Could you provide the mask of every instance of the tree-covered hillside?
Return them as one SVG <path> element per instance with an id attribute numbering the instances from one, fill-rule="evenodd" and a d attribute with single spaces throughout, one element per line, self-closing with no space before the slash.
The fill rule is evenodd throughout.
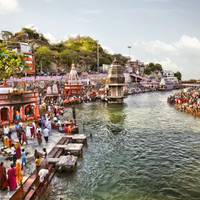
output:
<path id="1" fill-rule="evenodd" d="M 36 68 L 39 73 L 41 69 L 46 72 L 50 70 L 50 66 L 53 62 L 55 64 L 58 71 L 69 71 L 71 64 L 74 63 L 76 64 L 80 71 L 87 71 L 91 70 L 93 71 L 97 71 L 97 51 L 99 56 L 99 67 L 103 64 L 111 64 L 115 57 L 116 57 L 121 64 L 125 65 L 128 59 L 127 57 L 120 55 L 122 54 L 117 54 L 113 55 L 108 52 L 99 44 L 98 44 L 96 40 L 90 37 L 86 36 L 79 36 L 71 38 L 65 41 L 60 42 L 55 44 L 51 44 L 48 40 L 43 34 L 37 32 L 36 30 L 27 28 L 22 28 L 22 30 L 16 33 L 12 33 L 8 31 L 2 32 L 2 37 L 5 43 L 20 42 L 27 42 L 32 45 L 35 54 L 36 64 Z"/>

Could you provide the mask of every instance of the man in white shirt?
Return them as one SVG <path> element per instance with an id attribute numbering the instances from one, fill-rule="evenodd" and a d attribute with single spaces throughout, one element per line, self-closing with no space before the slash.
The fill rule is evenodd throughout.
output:
<path id="1" fill-rule="evenodd" d="M 46 126 L 45 129 L 43 131 L 44 138 L 46 142 L 47 143 L 48 143 L 49 131 L 49 130 Z"/>
<path id="2" fill-rule="evenodd" d="M 37 134 L 40 130 L 40 133 L 42 133 L 42 130 L 40 126 L 37 126 L 36 131 Z"/>
<path id="3" fill-rule="evenodd" d="M 54 123 L 57 123 L 58 121 L 58 119 L 55 115 L 53 119 Z"/>
<path id="4" fill-rule="evenodd" d="M 10 135 L 9 134 L 10 129 L 9 128 L 6 124 L 3 129 L 4 135 L 6 136 Z"/>

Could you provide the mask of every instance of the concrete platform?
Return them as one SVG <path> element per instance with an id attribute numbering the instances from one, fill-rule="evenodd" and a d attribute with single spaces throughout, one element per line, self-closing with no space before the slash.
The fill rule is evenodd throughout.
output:
<path id="1" fill-rule="evenodd" d="M 87 139 L 86 135 L 82 134 L 75 134 L 73 135 L 68 135 L 64 137 L 67 137 L 71 142 L 75 143 L 78 143 L 87 144 Z"/>
<path id="2" fill-rule="evenodd" d="M 64 145 L 56 145 L 55 148 L 59 148 L 64 149 L 68 146 L 66 144 Z"/>
<path id="3" fill-rule="evenodd" d="M 75 169 L 76 165 L 77 165 L 77 161 L 78 157 L 76 156 L 70 155 L 66 155 L 68 156 L 61 156 L 60 159 L 56 164 L 57 167 L 59 167 L 58 170 L 61 171 L 67 171 Z"/>
<path id="4" fill-rule="evenodd" d="M 66 149 L 65 147 L 65 152 L 68 153 L 68 152 L 73 155 L 78 155 L 76 156 L 82 155 L 83 144 L 77 143 L 68 143 Z"/>
<path id="5" fill-rule="evenodd" d="M 58 168 L 59 166 L 60 171 L 68 170 L 72 170 L 76 167 L 78 158 L 77 156 L 69 155 L 65 156 L 61 156 L 58 158 L 47 158 L 47 162 L 51 164 L 55 164 Z"/>
<path id="6" fill-rule="evenodd" d="M 57 164 L 55 163 L 59 162 L 60 158 L 47 158 L 47 162 L 53 164 Z"/>

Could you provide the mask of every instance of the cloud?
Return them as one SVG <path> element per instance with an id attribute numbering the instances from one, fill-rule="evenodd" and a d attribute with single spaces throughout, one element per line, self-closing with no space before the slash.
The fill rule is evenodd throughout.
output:
<path id="1" fill-rule="evenodd" d="M 27 24 L 29 25 L 25 25 L 24 28 L 27 28 L 33 30 L 37 32 L 39 32 L 39 28 L 35 26 L 32 24 Z"/>
<path id="2" fill-rule="evenodd" d="M 181 36 L 179 40 L 172 42 L 164 42 L 159 40 L 151 41 L 147 41 L 137 42 L 133 44 L 133 47 L 134 57 L 140 59 L 145 62 L 158 62 L 164 66 L 164 68 L 166 68 L 170 69 L 174 71 L 181 71 L 184 79 L 188 79 L 195 78 L 199 79 L 200 77 L 200 39 L 197 38 L 192 36 L 184 35 L 182 36 Z"/>
<path id="3" fill-rule="evenodd" d="M 157 40 L 156 41 L 142 42 L 138 42 L 134 43 L 134 46 L 139 46 L 143 48 L 144 48 L 144 50 L 152 54 L 156 54 L 160 51 L 170 52 L 174 52 L 176 50 L 174 46 L 175 45 L 169 44 L 168 44 L 164 42 Z"/>
<path id="4" fill-rule="evenodd" d="M 172 0 L 143 0 L 146 2 L 150 3 L 154 2 L 165 3 L 170 1 Z"/>
<path id="5" fill-rule="evenodd" d="M 200 49 L 200 42 L 196 37 L 192 37 L 185 35 L 183 35 L 180 40 L 176 43 L 175 44 L 176 47 L 179 48 L 185 48 L 198 49 L 196 50 Z"/>
<path id="6" fill-rule="evenodd" d="M 85 9 L 81 10 L 76 20 L 78 23 L 87 23 L 85 24 L 93 22 L 95 20 L 95 16 L 96 17 L 102 13 L 102 10 L 98 9 Z"/>
<path id="7" fill-rule="evenodd" d="M 45 2 L 50 3 L 54 1 L 55 0 L 44 0 Z"/>
<path id="8" fill-rule="evenodd" d="M 60 42 L 60 40 L 57 40 L 55 36 L 50 33 L 46 33 L 44 34 L 43 34 L 45 38 L 47 38 L 50 43 L 53 44 Z"/>
<path id="9" fill-rule="evenodd" d="M 19 6 L 19 1 L 17 0 L 0 0 L 0 14 L 5 14 L 19 11 L 20 7 Z"/>
<path id="10" fill-rule="evenodd" d="M 153 61 L 156 63 L 160 63 L 162 66 L 164 70 L 171 70 L 175 72 L 178 71 L 182 71 L 180 67 L 178 66 L 177 65 L 177 64 L 173 62 L 170 58 L 167 57 L 163 60 L 157 60 Z"/>
<path id="11" fill-rule="evenodd" d="M 93 21 L 93 19 L 91 18 L 83 17 L 79 17 L 75 20 L 79 23 L 89 23 Z"/>
<path id="12" fill-rule="evenodd" d="M 88 15 L 97 15 L 101 13 L 102 11 L 99 9 L 91 9 L 89 10 L 85 10 L 84 9 L 83 14 Z"/>
<path id="13" fill-rule="evenodd" d="M 50 33 L 45 33 L 43 34 L 46 39 L 48 39 L 48 41 L 52 44 L 58 43 L 62 41 L 58 39 L 52 34 Z M 25 25 L 24 28 L 26 28 L 36 31 L 37 33 L 41 33 L 41 30 L 40 32 L 39 28 L 32 24 L 27 24 L 29 25 Z"/>
<path id="14" fill-rule="evenodd" d="M 108 53 L 113 54 L 115 54 L 115 51 L 110 47 L 109 47 L 102 45 L 103 49 L 105 49 Z"/>

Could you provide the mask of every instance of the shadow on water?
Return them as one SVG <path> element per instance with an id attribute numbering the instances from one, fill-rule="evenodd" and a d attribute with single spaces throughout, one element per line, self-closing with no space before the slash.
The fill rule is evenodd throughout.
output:
<path id="1" fill-rule="evenodd" d="M 119 105 L 121 104 L 111 104 L 106 106 L 107 112 L 110 122 L 114 124 L 118 124 L 122 125 L 126 117 L 126 115 L 124 111 L 124 109 L 126 106 L 125 104 Z"/>
<path id="2" fill-rule="evenodd" d="M 106 112 L 105 112 L 108 118 L 108 120 L 106 124 L 106 126 L 109 132 L 113 134 L 117 134 L 121 133 L 124 129 L 124 127 L 123 127 L 126 116 L 124 110 L 126 106 L 125 104 L 108 104 L 110 105 L 106 105 Z"/>

